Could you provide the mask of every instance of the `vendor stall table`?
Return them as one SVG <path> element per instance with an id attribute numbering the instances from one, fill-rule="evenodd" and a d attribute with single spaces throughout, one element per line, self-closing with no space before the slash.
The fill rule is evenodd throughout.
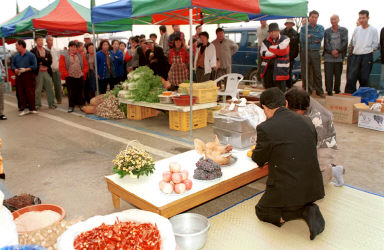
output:
<path id="1" fill-rule="evenodd" d="M 184 112 L 189 112 L 190 110 L 190 106 L 178 106 L 174 104 L 153 103 L 145 102 L 138 102 L 130 100 L 119 98 L 119 102 L 127 104 L 140 106 L 145 107 L 156 109 L 171 111 Z M 213 103 L 196 104 L 192 106 L 192 111 L 215 107 L 217 106 L 217 102 L 211 102 Z"/>
<path id="2" fill-rule="evenodd" d="M 238 159 L 231 166 L 222 166 L 222 177 L 214 180 L 207 181 L 197 180 L 193 179 L 193 172 L 195 168 L 195 164 L 201 156 L 197 154 L 195 149 L 187 152 L 156 162 L 156 169 L 153 175 L 140 177 L 140 179 L 128 177 L 121 178 L 116 174 L 105 177 L 109 191 L 111 192 L 113 203 L 115 208 L 119 208 L 121 198 L 141 209 L 154 212 L 168 218 L 206 202 L 267 175 L 268 171 L 268 167 L 259 168 L 250 158 L 246 156 L 247 151 L 239 151 L 232 154 Z M 168 169 L 169 163 L 174 161 L 179 162 L 183 169 L 187 169 L 189 173 L 189 178 L 193 183 L 192 189 L 183 194 L 166 194 L 161 192 L 158 185 L 162 177 L 162 173 Z"/>

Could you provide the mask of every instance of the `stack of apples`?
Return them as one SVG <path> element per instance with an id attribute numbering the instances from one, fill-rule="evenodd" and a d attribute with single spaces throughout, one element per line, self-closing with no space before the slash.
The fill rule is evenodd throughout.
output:
<path id="1" fill-rule="evenodd" d="M 162 175 L 162 179 L 159 184 L 159 187 L 161 191 L 167 194 L 170 194 L 174 192 L 177 194 L 181 194 L 191 189 L 192 187 L 192 182 L 188 177 L 188 171 L 186 170 L 182 170 L 181 165 L 177 162 L 171 162 L 169 165 L 169 171 L 165 171 Z"/>

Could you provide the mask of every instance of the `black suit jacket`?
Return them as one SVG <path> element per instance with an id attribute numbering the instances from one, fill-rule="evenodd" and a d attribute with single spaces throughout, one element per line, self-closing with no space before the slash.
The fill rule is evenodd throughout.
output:
<path id="1" fill-rule="evenodd" d="M 275 113 L 273 117 L 258 125 L 257 130 L 257 143 L 252 155 L 252 159 L 261 167 L 267 162 L 269 166 L 269 172 L 266 191 L 260 201 L 260 205 L 266 207 L 284 207 L 301 206 L 320 199 L 324 197 L 324 190 L 322 178 L 317 157 L 317 134 L 314 126 L 308 118 L 297 114 L 285 108 L 279 108 Z"/>
<path id="2" fill-rule="evenodd" d="M 34 47 L 31 51 L 36 57 L 37 61 L 37 68 L 35 72 L 36 76 L 38 74 L 39 70 L 39 66 L 40 64 L 44 66 L 48 67 L 48 72 L 52 77 L 52 70 L 51 66 L 52 62 L 52 57 L 51 52 L 44 48 L 45 52 L 45 57 L 40 56 L 40 54 L 37 48 L 38 47 Z"/>

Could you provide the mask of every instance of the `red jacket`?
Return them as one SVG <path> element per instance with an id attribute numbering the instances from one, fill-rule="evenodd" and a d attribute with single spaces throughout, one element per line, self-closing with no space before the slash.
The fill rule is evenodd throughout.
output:
<path id="1" fill-rule="evenodd" d="M 182 48 L 177 52 L 176 53 L 176 49 L 171 49 L 169 53 L 168 60 L 169 58 L 169 64 L 172 64 L 173 57 L 176 56 L 181 56 L 182 58 L 182 62 L 188 64 L 189 62 L 189 55 L 188 51 L 184 48 Z"/>
<path id="2" fill-rule="evenodd" d="M 61 78 L 65 80 L 66 77 L 68 77 L 68 71 L 69 65 L 67 65 L 67 63 L 69 60 L 69 54 L 67 51 L 66 53 L 61 55 L 59 61 L 59 70 L 61 74 Z M 80 63 L 82 67 L 83 77 L 85 81 L 86 77 L 86 76 L 89 70 L 87 61 L 84 54 L 77 53 L 77 56 L 79 56 L 80 62 Z"/>

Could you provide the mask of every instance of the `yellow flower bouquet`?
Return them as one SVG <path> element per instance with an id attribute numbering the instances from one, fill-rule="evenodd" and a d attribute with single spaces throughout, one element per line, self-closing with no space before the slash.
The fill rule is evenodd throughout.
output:
<path id="1" fill-rule="evenodd" d="M 144 150 L 129 145 L 126 149 L 121 151 L 112 162 L 114 164 L 113 168 L 113 172 L 119 174 L 120 178 L 122 178 L 127 175 L 134 175 L 138 178 L 143 175 L 147 176 L 153 173 L 154 168 L 155 165 L 151 155 Z"/>

